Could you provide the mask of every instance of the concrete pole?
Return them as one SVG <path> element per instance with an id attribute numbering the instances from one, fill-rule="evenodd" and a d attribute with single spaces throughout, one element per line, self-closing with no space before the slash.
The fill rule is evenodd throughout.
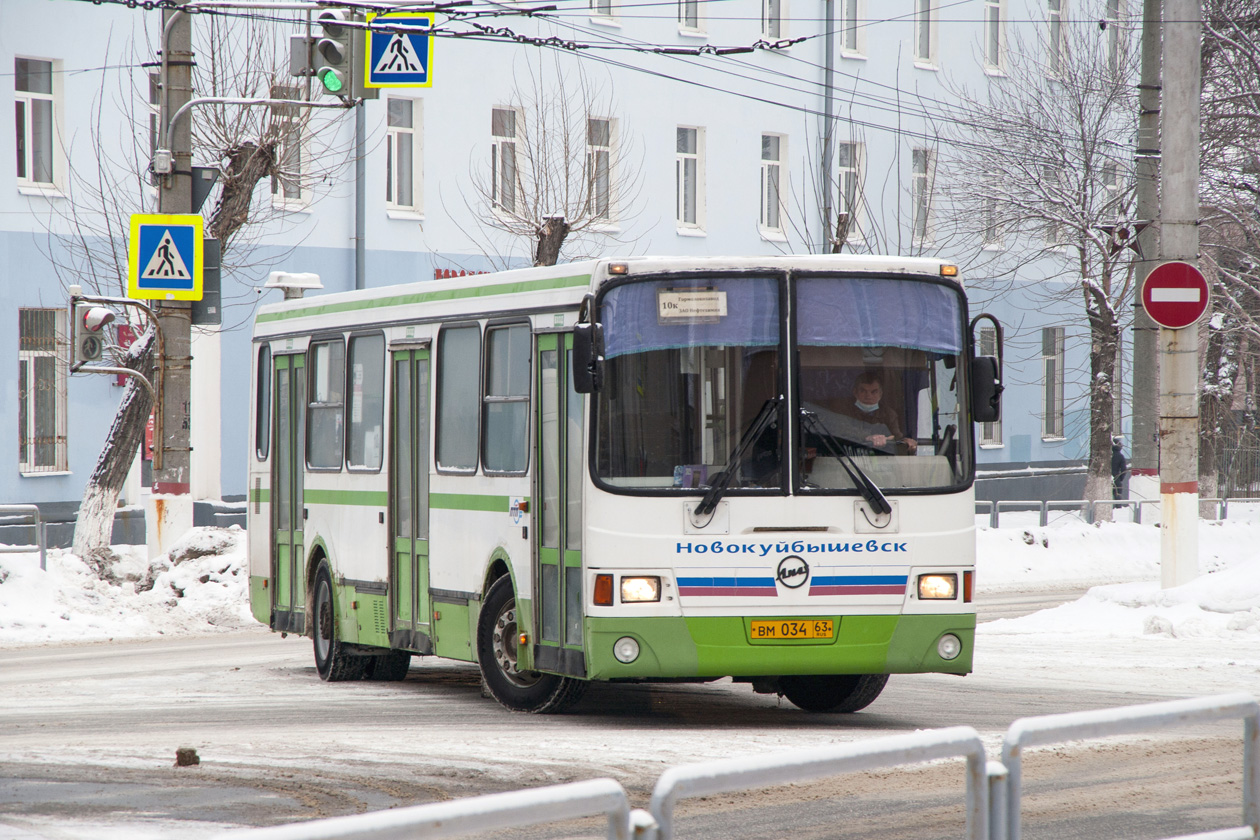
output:
<path id="1" fill-rule="evenodd" d="M 834 51 L 835 5 L 834 0 L 825 0 L 824 69 L 824 106 L 821 159 L 820 188 L 822 223 L 822 253 L 832 252 L 831 239 L 833 232 L 832 163 L 834 155 Z"/>
<path id="2" fill-rule="evenodd" d="M 1159 459 L 1158 432 L 1159 330 L 1141 304 L 1140 284 L 1134 287 L 1132 406 L 1132 430 L 1129 490 L 1130 499 L 1159 499 Z M 1160 143 L 1159 137 L 1162 34 L 1160 25 L 1162 0 L 1144 0 L 1139 93 L 1139 114 L 1136 156 L 1136 213 L 1139 220 L 1149 223 L 1159 215 Z M 1137 237 L 1139 257 L 1135 266 L 1135 276 L 1140 280 L 1148 275 L 1160 262 L 1159 227 L 1151 223 Z"/>
<path id="3" fill-rule="evenodd" d="M 148 547 L 151 555 L 164 552 L 193 525 L 193 505 L 190 493 L 191 387 L 191 303 L 166 301 L 158 307 L 158 319 L 165 338 L 165 357 L 162 393 L 162 439 L 154 444 L 162 448 L 162 468 L 156 471 L 146 516 Z M 163 13 L 164 47 L 161 66 L 163 136 L 172 114 L 192 98 L 191 17 L 182 11 L 166 9 Z M 181 120 L 174 133 L 172 145 L 175 173 L 163 177 L 158 191 L 158 207 L 161 214 L 188 214 L 192 210 L 191 151 L 191 120 Z"/>
<path id="4" fill-rule="evenodd" d="M 1163 587 L 1180 586 L 1198 575 L 1198 326 L 1194 324 L 1179 330 L 1161 329 L 1160 410 L 1161 574 Z M 1199 0 L 1165 0 L 1164 81 L 1161 231 L 1163 257 L 1198 266 L 1198 206 L 1201 68 Z"/>

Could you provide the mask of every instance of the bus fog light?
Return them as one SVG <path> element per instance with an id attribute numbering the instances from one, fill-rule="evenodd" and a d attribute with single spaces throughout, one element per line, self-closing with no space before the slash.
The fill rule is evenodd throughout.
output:
<path id="1" fill-rule="evenodd" d="M 957 598 L 957 575 L 953 573 L 945 574 L 919 574 L 917 588 L 919 600 L 952 600 Z"/>
<path id="2" fill-rule="evenodd" d="M 638 658 L 640 651 L 640 647 L 638 643 L 634 638 L 628 637 L 621 637 L 614 645 L 614 655 L 617 660 L 624 664 L 630 664 Z"/>
<path id="3" fill-rule="evenodd" d="M 646 577 L 622 577 L 620 583 L 621 603 L 656 602 L 660 601 L 661 585 L 660 578 L 655 576 Z"/>
<path id="4" fill-rule="evenodd" d="M 952 660 L 956 658 L 960 655 L 962 648 L 962 642 L 958 637 L 952 634 L 944 634 L 938 641 L 937 647 L 939 656 L 943 659 L 948 660 Z"/>

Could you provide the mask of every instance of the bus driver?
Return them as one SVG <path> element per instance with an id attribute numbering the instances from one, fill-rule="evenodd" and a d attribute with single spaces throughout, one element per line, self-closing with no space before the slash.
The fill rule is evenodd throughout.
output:
<path id="1" fill-rule="evenodd" d="M 883 392 L 880 372 L 868 369 L 858 376 L 853 387 L 852 399 L 837 399 L 835 406 L 837 411 L 862 425 L 864 439 L 876 448 L 883 448 L 899 442 L 906 446 L 909 454 L 915 455 L 918 443 L 915 438 L 903 435 L 901 428 L 901 419 L 893 409 L 881 403 Z"/>

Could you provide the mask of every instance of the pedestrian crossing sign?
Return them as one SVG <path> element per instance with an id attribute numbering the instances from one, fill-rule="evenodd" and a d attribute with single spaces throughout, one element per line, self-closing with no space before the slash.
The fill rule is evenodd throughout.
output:
<path id="1" fill-rule="evenodd" d="M 434 26 L 434 13 L 387 13 L 369 13 L 366 18 L 370 26 L 367 32 L 365 86 L 369 88 L 398 87 L 431 87 L 431 67 L 434 41 L 430 33 Z"/>
<path id="2" fill-rule="evenodd" d="M 128 270 L 128 297 L 135 299 L 198 301 L 203 297 L 203 218 L 195 214 L 168 215 L 148 214 L 135 214 L 131 216 Z"/>

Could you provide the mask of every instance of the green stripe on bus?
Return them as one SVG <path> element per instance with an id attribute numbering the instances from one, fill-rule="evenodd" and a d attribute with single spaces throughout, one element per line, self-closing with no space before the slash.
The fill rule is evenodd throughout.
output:
<path id="1" fill-rule="evenodd" d="M 271 492 L 269 488 L 258 488 L 250 490 L 249 495 L 249 502 L 270 503 L 270 498 Z"/>
<path id="2" fill-rule="evenodd" d="M 431 493 L 430 498 L 430 507 L 434 509 L 443 509 L 503 513 L 508 513 L 510 505 L 510 499 L 506 496 L 497 496 L 465 494 Z"/>
<path id="3" fill-rule="evenodd" d="M 327 504 L 383 507 L 388 504 L 388 493 L 383 491 L 325 490 L 306 488 L 302 491 L 304 503 L 315 504 Z"/>
<path id="4" fill-rule="evenodd" d="M 261 314 L 255 319 L 259 323 L 355 311 L 469 298 L 484 297 L 589 285 L 590 275 L 582 275 L 529 281 L 524 281 L 488 286 L 408 294 L 368 300 L 361 300 L 315 305 L 294 310 Z"/>

